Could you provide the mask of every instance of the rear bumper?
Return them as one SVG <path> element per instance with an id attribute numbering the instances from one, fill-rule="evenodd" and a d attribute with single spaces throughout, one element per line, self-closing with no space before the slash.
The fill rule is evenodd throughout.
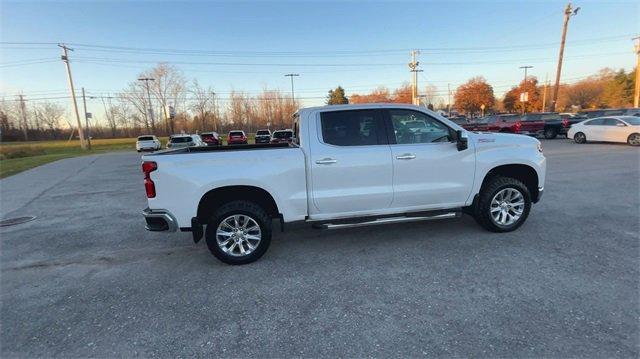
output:
<path id="1" fill-rule="evenodd" d="M 146 222 L 145 229 L 152 231 L 165 231 L 174 232 L 178 230 L 178 225 L 177 221 L 173 215 L 168 211 L 160 209 L 155 209 L 145 208 L 142 212 L 144 218 Z"/>

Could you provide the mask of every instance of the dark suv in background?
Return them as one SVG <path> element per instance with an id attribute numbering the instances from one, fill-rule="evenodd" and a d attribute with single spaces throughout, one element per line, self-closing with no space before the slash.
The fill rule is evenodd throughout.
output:
<path id="1" fill-rule="evenodd" d="M 256 144 L 265 143 L 270 143 L 271 139 L 271 131 L 267 129 L 262 129 L 264 130 L 258 130 L 255 135 L 255 142 Z"/>
<path id="2" fill-rule="evenodd" d="M 286 130 L 278 130 L 273 132 L 271 140 L 271 143 L 281 143 L 292 142 L 293 132 L 292 130 L 288 129 Z"/>

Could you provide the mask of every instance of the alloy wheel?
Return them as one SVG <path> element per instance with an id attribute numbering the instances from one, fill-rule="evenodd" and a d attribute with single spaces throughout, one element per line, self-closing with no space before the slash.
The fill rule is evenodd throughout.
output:
<path id="1" fill-rule="evenodd" d="M 228 217 L 221 221 L 216 231 L 216 241 L 221 250 L 232 256 L 245 256 L 252 253 L 258 246 L 262 237 L 262 233 L 260 227 L 256 221 L 249 216 L 242 214 L 237 214 Z"/>
<path id="2" fill-rule="evenodd" d="M 523 214 L 525 206 L 525 201 L 521 192 L 514 188 L 505 188 L 496 193 L 496 194 L 491 201 L 490 211 L 492 220 L 496 225 L 506 227 L 511 226 L 519 220 Z"/>

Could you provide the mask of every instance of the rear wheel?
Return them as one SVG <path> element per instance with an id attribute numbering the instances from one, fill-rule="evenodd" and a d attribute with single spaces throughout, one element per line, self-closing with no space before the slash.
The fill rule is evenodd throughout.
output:
<path id="1" fill-rule="evenodd" d="M 481 190 L 475 210 L 474 217 L 479 224 L 486 229 L 493 232 L 508 232 L 516 229 L 523 224 L 528 216 L 531 205 L 531 197 L 528 189 L 523 183 L 513 178 L 507 177 L 495 176 L 486 183 Z"/>
<path id="2" fill-rule="evenodd" d="M 267 250 L 270 244 L 271 236 L 271 218 L 263 208 L 252 202 L 246 201 L 233 201 L 222 206 L 214 213 L 208 223 L 206 230 L 206 243 L 211 253 L 224 263 L 235 265 L 247 264 L 258 260 Z"/>
<path id="3" fill-rule="evenodd" d="M 577 132 L 574 136 L 574 141 L 579 144 L 583 144 L 586 143 L 586 136 L 585 134 L 581 132 Z"/>
<path id="4" fill-rule="evenodd" d="M 553 128 L 548 128 L 544 130 L 544 137 L 547 139 L 555 139 L 557 136 L 557 130 Z"/>
<path id="5" fill-rule="evenodd" d="M 640 146 L 640 133 L 632 133 L 632 134 L 628 136 L 627 143 L 632 146 Z"/>

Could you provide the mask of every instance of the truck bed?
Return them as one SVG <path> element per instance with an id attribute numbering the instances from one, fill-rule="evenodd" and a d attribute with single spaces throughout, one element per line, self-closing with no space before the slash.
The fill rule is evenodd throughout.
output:
<path id="1" fill-rule="evenodd" d="M 226 145 L 216 146 L 209 146 L 187 147 L 156 152 L 149 155 L 164 155 L 181 154 L 192 153 L 213 152 L 245 150 L 275 149 L 280 148 L 295 148 L 298 146 L 287 143 L 276 143 L 272 144 L 267 144 Z"/>

